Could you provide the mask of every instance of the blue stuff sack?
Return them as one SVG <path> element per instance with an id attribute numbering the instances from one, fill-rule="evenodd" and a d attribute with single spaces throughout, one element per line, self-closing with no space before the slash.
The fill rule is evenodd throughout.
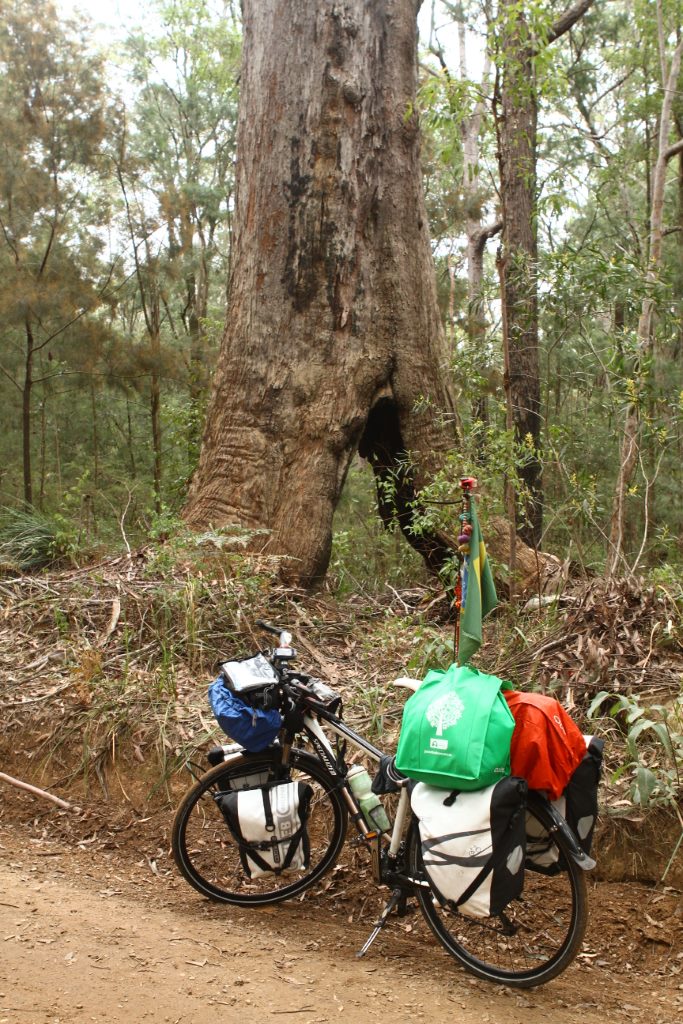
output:
<path id="1" fill-rule="evenodd" d="M 282 726 L 282 717 L 277 709 L 265 710 L 247 705 L 243 700 L 226 688 L 222 676 L 209 686 L 208 692 L 209 702 L 217 722 L 229 738 L 243 746 L 248 752 L 259 752 L 265 749 L 275 740 Z"/>

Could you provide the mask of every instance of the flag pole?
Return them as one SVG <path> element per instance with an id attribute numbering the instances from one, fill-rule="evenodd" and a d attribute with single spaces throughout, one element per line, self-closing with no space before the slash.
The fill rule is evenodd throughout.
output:
<path id="1" fill-rule="evenodd" d="M 455 613 L 454 638 L 454 664 L 459 665 L 460 631 L 460 623 L 463 598 L 463 580 L 466 572 L 470 551 L 470 537 L 472 532 L 470 504 L 472 493 L 477 488 L 477 479 L 473 477 L 464 477 L 459 480 L 462 491 L 462 510 L 460 516 L 460 533 L 458 537 L 458 571 L 455 589 L 454 601 Z"/>

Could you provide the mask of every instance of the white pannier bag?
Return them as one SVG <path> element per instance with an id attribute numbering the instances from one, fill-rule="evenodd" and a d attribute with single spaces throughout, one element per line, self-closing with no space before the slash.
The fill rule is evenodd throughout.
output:
<path id="1" fill-rule="evenodd" d="M 572 776 L 563 794 L 551 803 L 571 828 L 580 846 L 586 854 L 590 855 L 593 835 L 598 816 L 598 787 L 600 779 L 604 741 L 594 736 L 584 736 L 587 752 Z M 527 864 L 543 873 L 553 874 L 560 870 L 558 847 L 551 839 L 546 829 L 532 816 L 528 816 L 526 829 L 527 835 Z"/>
<path id="2" fill-rule="evenodd" d="M 480 918 L 499 914 L 510 901 L 521 894 L 524 881 L 526 781 L 508 776 L 494 785 L 480 791 L 447 793 L 444 789 L 417 783 L 411 797 L 412 809 L 418 819 L 424 868 L 436 895 L 444 905 L 450 905 L 463 914 Z"/>
<path id="3" fill-rule="evenodd" d="M 310 852 L 309 838 L 306 827 L 313 790 L 307 783 L 282 782 L 264 785 L 257 788 L 218 793 L 214 797 L 239 848 L 241 864 L 248 878 L 254 878 L 267 873 L 281 874 L 286 871 L 302 870 L 308 867 Z"/>

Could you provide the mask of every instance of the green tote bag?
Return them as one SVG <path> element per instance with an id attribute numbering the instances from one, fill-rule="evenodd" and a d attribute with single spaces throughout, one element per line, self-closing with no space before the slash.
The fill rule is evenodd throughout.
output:
<path id="1" fill-rule="evenodd" d="M 472 791 L 485 788 L 510 774 L 510 745 L 514 724 L 514 719 L 501 692 L 502 680 L 469 667 L 452 665 L 447 671 L 429 671 L 419 689 L 406 701 L 396 757 L 396 768 L 405 775 L 437 787 Z"/>

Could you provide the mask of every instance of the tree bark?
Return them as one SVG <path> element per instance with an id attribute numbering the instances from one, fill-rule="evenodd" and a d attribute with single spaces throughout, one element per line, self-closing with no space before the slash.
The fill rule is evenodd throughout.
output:
<path id="1" fill-rule="evenodd" d="M 658 282 L 662 258 L 663 216 L 667 164 L 669 157 L 668 137 L 671 125 L 672 107 L 680 71 L 683 46 L 683 39 L 678 44 L 673 54 L 668 75 L 664 73 L 657 156 L 654 170 L 650 208 L 649 259 L 645 277 L 646 292 L 642 302 L 637 332 L 637 346 L 639 354 L 646 358 L 652 353 L 655 306 L 654 290 Z M 630 401 L 626 411 L 621 442 L 620 465 L 614 494 L 610 524 L 609 548 L 606 569 L 608 575 L 617 574 L 623 561 L 626 520 L 626 500 L 640 452 L 640 416 L 637 401 Z M 664 55 L 661 60 L 666 68 Z"/>
<path id="2" fill-rule="evenodd" d="M 151 366 L 150 373 L 150 414 L 152 433 L 154 506 L 157 514 L 161 514 L 162 508 L 162 438 L 161 415 L 161 393 L 160 378 L 161 344 L 158 322 L 159 318 L 155 314 L 154 321 L 156 328 L 150 335 Z"/>
<path id="3" fill-rule="evenodd" d="M 190 525 L 237 523 L 248 530 L 269 532 L 252 537 L 251 545 L 282 557 L 286 573 L 308 584 L 323 576 L 329 560 L 333 515 L 351 459 L 357 450 L 374 465 L 386 515 L 396 515 L 411 540 L 435 568 L 448 549 L 438 538 L 411 536 L 412 500 L 454 440 L 454 411 L 448 384 L 448 353 L 438 308 L 421 179 L 418 121 L 415 113 L 417 0 L 335 0 L 313 4 L 298 0 L 243 0 L 244 45 L 238 137 L 237 188 L 232 276 L 227 320 L 200 457 L 185 513 Z"/>
<path id="4" fill-rule="evenodd" d="M 28 316 L 25 321 L 25 329 L 26 345 L 24 367 L 24 382 L 22 394 L 22 424 L 23 446 L 23 494 L 25 507 L 29 509 L 33 507 L 32 466 L 31 457 L 31 407 L 33 380 L 33 370 L 35 342 L 31 321 Z"/>
<path id="5" fill-rule="evenodd" d="M 476 104 L 470 116 L 462 119 L 460 130 L 461 134 L 463 166 L 462 183 L 467 212 L 466 223 L 466 249 L 468 284 L 468 306 L 467 331 L 470 349 L 478 372 L 484 377 L 489 369 L 485 348 L 487 323 L 484 308 L 483 281 L 484 255 L 487 241 L 502 229 L 502 220 L 486 226 L 482 222 L 482 209 L 483 201 L 479 167 L 480 149 L 479 140 L 486 102 L 481 97 Z M 458 12 L 458 30 L 460 77 L 463 84 L 467 81 L 467 43 L 464 9 Z M 488 423 L 488 398 L 485 391 L 481 391 L 472 401 L 472 415 L 474 422 Z M 489 50 L 486 51 L 481 79 L 481 91 L 483 96 L 488 87 L 491 61 Z"/>
<path id="6" fill-rule="evenodd" d="M 498 18 L 499 67 L 494 98 L 503 225 L 502 239 L 505 289 L 502 298 L 507 318 L 510 368 L 509 379 L 515 438 L 525 457 L 518 474 L 527 492 L 524 519 L 520 522 L 518 534 L 526 543 L 536 548 L 541 541 L 544 503 L 541 456 L 542 432 L 538 328 L 537 265 L 536 155 L 538 102 L 536 84 L 535 59 L 541 49 L 555 42 L 568 32 L 593 5 L 594 0 L 578 0 L 558 17 L 542 40 L 534 38 L 523 8 L 516 0 L 500 0 Z"/>
<path id="7" fill-rule="evenodd" d="M 502 70 L 497 84 L 495 104 L 503 227 L 504 290 L 502 300 L 506 308 L 510 365 L 509 383 L 516 443 L 527 453 L 518 473 L 526 489 L 525 515 L 518 528 L 519 535 L 528 545 L 537 546 L 541 539 L 543 515 L 542 468 L 539 454 L 541 447 L 541 426 L 537 286 L 536 165 L 537 104 L 534 55 L 529 27 L 517 0 L 501 0 L 500 46 Z"/>

